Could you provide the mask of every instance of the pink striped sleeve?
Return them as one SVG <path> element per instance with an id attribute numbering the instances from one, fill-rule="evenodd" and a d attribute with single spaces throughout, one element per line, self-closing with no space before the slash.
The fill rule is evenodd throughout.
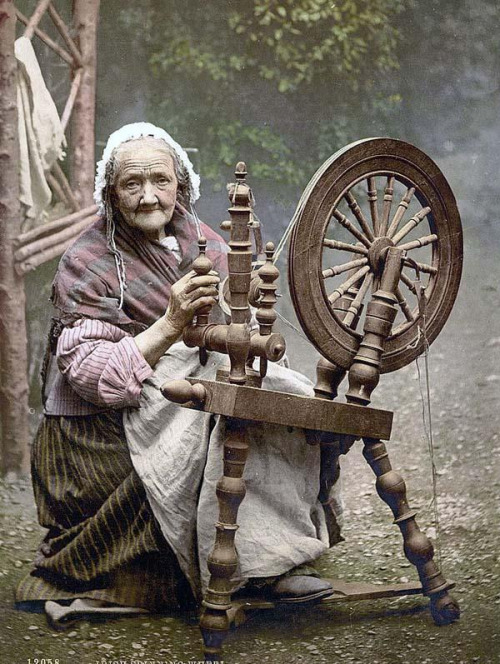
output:
<path id="1" fill-rule="evenodd" d="M 59 369 L 79 396 L 94 404 L 111 408 L 121 408 L 129 406 L 138 406 L 143 381 L 152 375 L 153 371 L 140 352 L 133 338 L 121 329 L 109 324 L 97 320 L 83 319 L 70 328 L 65 328 L 59 337 L 57 351 L 57 361 Z"/>

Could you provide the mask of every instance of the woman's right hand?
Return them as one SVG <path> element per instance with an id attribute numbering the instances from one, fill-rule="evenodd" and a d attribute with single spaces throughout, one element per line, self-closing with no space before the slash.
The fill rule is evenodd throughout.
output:
<path id="1" fill-rule="evenodd" d="M 186 326 L 190 324 L 199 310 L 205 307 L 215 305 L 218 300 L 218 286 L 220 279 L 216 273 L 212 271 L 209 274 L 197 276 L 194 271 L 191 271 L 173 285 L 171 289 L 169 305 L 165 314 L 165 318 L 168 325 L 180 335 Z"/>

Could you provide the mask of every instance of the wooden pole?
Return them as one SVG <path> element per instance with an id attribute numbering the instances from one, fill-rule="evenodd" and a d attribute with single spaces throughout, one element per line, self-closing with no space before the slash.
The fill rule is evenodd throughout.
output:
<path id="1" fill-rule="evenodd" d="M 27 27 L 23 35 L 29 39 L 32 39 L 33 35 L 49 4 L 51 0 L 40 0 L 28 22 Z"/>
<path id="2" fill-rule="evenodd" d="M 74 62 L 70 53 L 69 53 L 56 42 L 50 38 L 48 34 L 36 26 L 28 33 L 28 28 L 24 35 L 32 39 L 32 32 L 37 36 L 50 48 L 64 60 L 68 65 L 73 66 Z M 18 10 L 16 10 L 17 18 L 23 23 L 28 26 L 32 20 L 26 17 Z"/>
<path id="3" fill-rule="evenodd" d="M 21 247 L 15 252 L 14 257 L 17 263 L 21 263 L 45 250 L 61 243 L 67 240 L 74 240 L 79 233 L 97 220 L 96 215 L 89 215 L 78 222 L 60 231 Z"/>
<path id="4" fill-rule="evenodd" d="M 0 98 L 0 312 L 0 380 L 1 470 L 4 474 L 17 475 L 27 472 L 29 435 L 28 418 L 28 370 L 24 280 L 15 273 L 13 249 L 14 240 L 20 233 L 21 212 L 19 198 L 19 151 L 16 82 L 17 63 L 14 54 L 16 15 L 13 0 L 3 0 L 0 4 L 0 87 L 2 91 Z"/>
<path id="5" fill-rule="evenodd" d="M 25 233 L 19 235 L 16 239 L 14 245 L 17 248 L 37 240 L 40 238 L 51 235 L 58 231 L 68 227 L 80 220 L 91 215 L 96 215 L 99 207 L 95 204 L 86 208 L 43 224 Z"/>
<path id="6" fill-rule="evenodd" d="M 52 2 L 48 6 L 48 11 L 52 19 L 73 57 L 77 67 L 82 67 L 83 65 L 81 55 L 72 38 L 67 27 L 54 6 Z"/>
<path id="7" fill-rule="evenodd" d="M 73 0 L 73 24 L 77 37 L 76 41 L 82 58 L 83 66 L 81 82 L 76 97 L 71 120 L 71 160 L 70 164 L 71 180 L 71 185 L 80 206 L 84 207 L 91 206 L 94 184 L 95 150 L 95 109 L 96 87 L 96 39 L 100 0 Z"/>
<path id="8" fill-rule="evenodd" d="M 74 104 L 81 82 L 83 68 L 79 68 L 75 73 L 71 86 L 69 95 L 61 118 L 61 122 L 63 129 L 65 132 L 73 109 Z"/>

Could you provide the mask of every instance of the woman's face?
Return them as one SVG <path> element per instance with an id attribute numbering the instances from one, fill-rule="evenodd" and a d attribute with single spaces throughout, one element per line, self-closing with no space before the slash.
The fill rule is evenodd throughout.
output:
<path id="1" fill-rule="evenodd" d="M 151 138 L 141 138 L 124 143 L 118 149 L 115 157 L 117 162 L 114 182 L 115 202 L 124 220 L 129 226 L 140 229 L 150 240 L 161 240 L 166 236 L 165 227 L 172 218 L 176 201 L 177 185 L 173 159 L 162 140 Z"/>

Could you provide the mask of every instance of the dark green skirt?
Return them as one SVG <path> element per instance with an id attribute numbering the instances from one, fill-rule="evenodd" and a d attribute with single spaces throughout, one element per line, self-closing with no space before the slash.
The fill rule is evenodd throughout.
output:
<path id="1" fill-rule="evenodd" d="M 32 479 L 40 524 L 49 530 L 35 558 L 34 569 L 18 586 L 15 598 L 19 607 L 27 608 L 31 602 L 85 597 L 104 600 L 122 605 L 143 607 L 152 610 L 192 607 L 193 599 L 188 583 L 180 569 L 175 556 L 164 539 L 150 507 L 142 484 L 131 463 L 120 412 L 107 412 L 95 415 L 72 417 L 46 416 L 40 426 L 32 448 Z"/>

